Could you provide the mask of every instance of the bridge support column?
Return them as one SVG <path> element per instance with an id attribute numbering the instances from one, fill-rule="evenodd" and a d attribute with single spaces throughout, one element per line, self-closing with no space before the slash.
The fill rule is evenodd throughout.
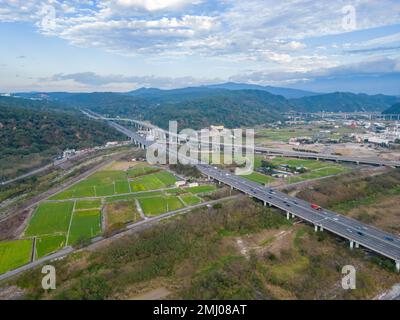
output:
<path id="1" fill-rule="evenodd" d="M 321 226 L 320 225 L 320 230 L 321 232 L 324 231 L 323 227 Z"/>
<path id="2" fill-rule="evenodd" d="M 400 261 L 396 261 L 396 271 L 399 272 L 400 272 Z"/>
<path id="3" fill-rule="evenodd" d="M 318 226 L 316 224 L 314 227 L 314 231 L 317 232 L 318 230 Z"/>
<path id="4" fill-rule="evenodd" d="M 290 213 L 288 212 L 287 211 L 286 216 L 287 220 L 291 219 L 290 218 Z"/>
<path id="5" fill-rule="evenodd" d="M 291 216 L 294 220 L 295 216 L 292 212 Z"/>
<path id="6" fill-rule="evenodd" d="M 267 206 L 267 202 L 264 201 L 264 206 Z"/>
<path id="7" fill-rule="evenodd" d="M 356 242 L 355 244 L 355 248 L 359 248 L 359 243 Z"/>
<path id="8" fill-rule="evenodd" d="M 353 249 L 354 245 L 354 241 L 350 240 L 350 249 Z"/>

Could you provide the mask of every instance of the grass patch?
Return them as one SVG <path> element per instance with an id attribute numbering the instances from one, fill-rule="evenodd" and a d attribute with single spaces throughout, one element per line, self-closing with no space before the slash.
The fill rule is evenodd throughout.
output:
<path id="1" fill-rule="evenodd" d="M 39 259 L 47 255 L 55 252 L 65 246 L 66 239 L 66 235 L 48 235 L 50 236 L 45 236 L 37 238 L 36 241 L 36 255 L 37 259 Z"/>
<path id="2" fill-rule="evenodd" d="M 261 184 L 268 184 L 274 181 L 274 178 L 257 172 L 254 172 L 248 175 L 242 175 L 241 177 L 254 182 Z"/>
<path id="3" fill-rule="evenodd" d="M 187 188 L 182 189 L 193 194 L 201 194 L 210 193 L 216 191 L 217 187 L 214 185 L 205 185 L 201 186 Z"/>
<path id="4" fill-rule="evenodd" d="M 80 211 L 74 212 L 69 237 L 69 244 L 75 245 L 79 241 L 83 239 L 89 239 L 95 237 L 100 234 L 101 230 L 101 212 L 98 210 L 88 210 L 84 211 Z"/>
<path id="5" fill-rule="evenodd" d="M 4 273 L 19 267 L 26 264 L 30 262 L 32 247 L 32 240 L 17 240 L 11 241 L 0 242 L 0 274 Z"/>
<path id="6" fill-rule="evenodd" d="M 55 203 L 45 202 L 40 204 L 29 223 L 24 235 L 30 236 L 34 236 L 47 235 L 57 233 L 66 233 L 68 229 L 73 207 L 73 202 L 65 202 Z"/>
<path id="7" fill-rule="evenodd" d="M 143 198 L 139 199 L 139 202 L 144 213 L 150 216 L 162 214 L 167 212 L 172 211 L 179 209 L 183 207 L 183 205 L 180 200 L 176 197 L 172 196 L 168 197 L 160 196 L 159 197 Z"/>
<path id="8" fill-rule="evenodd" d="M 195 205 L 202 202 L 202 199 L 194 195 L 190 194 L 180 195 L 181 198 L 187 206 Z"/>
<path id="9" fill-rule="evenodd" d="M 135 201 L 129 201 L 125 202 L 119 202 L 110 204 L 106 206 L 104 211 L 106 214 L 107 227 L 106 225 L 107 230 L 113 229 L 113 226 L 126 224 L 131 222 L 135 222 L 141 220 L 140 214 L 137 211 Z"/>
<path id="10" fill-rule="evenodd" d="M 75 210 L 80 210 L 93 209 L 97 209 L 101 207 L 101 201 L 100 199 L 97 199 L 93 200 L 80 200 L 76 202 Z"/>

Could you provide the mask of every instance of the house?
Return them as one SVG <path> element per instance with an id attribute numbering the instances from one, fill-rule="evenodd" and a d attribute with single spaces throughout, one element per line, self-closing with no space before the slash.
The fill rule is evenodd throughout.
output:
<path id="1" fill-rule="evenodd" d="M 186 183 L 187 182 L 183 180 L 181 181 L 176 181 L 175 184 L 176 187 L 181 187 L 185 185 Z"/>
<path id="2" fill-rule="evenodd" d="M 116 146 L 118 145 L 118 142 L 116 141 L 110 141 L 112 142 L 107 142 L 105 146 L 107 147 Z"/>
<path id="3" fill-rule="evenodd" d="M 69 158 L 75 155 L 76 154 L 76 150 L 74 149 L 67 149 L 63 151 L 63 158 Z"/>
<path id="4" fill-rule="evenodd" d="M 191 187 L 196 187 L 200 185 L 196 182 L 191 182 L 193 183 L 189 183 L 188 186 Z"/>

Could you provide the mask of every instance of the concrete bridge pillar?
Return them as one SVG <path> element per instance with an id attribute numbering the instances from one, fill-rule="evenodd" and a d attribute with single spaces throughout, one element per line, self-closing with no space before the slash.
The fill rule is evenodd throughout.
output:
<path id="1" fill-rule="evenodd" d="M 320 225 L 320 230 L 321 232 L 324 231 L 323 227 L 321 226 Z"/>
<path id="2" fill-rule="evenodd" d="M 290 213 L 288 212 L 287 211 L 286 216 L 287 220 L 291 219 L 290 218 Z"/>
<path id="3" fill-rule="evenodd" d="M 265 200 L 264 202 L 264 206 L 267 206 L 267 202 Z"/>
<path id="4" fill-rule="evenodd" d="M 354 241 L 350 240 L 350 249 L 353 249 L 354 245 Z"/>
<path id="5" fill-rule="evenodd" d="M 291 216 L 294 220 L 295 216 L 292 212 Z"/>
<path id="6" fill-rule="evenodd" d="M 359 248 L 359 243 L 356 242 L 355 244 L 355 248 Z"/>
<path id="7" fill-rule="evenodd" d="M 400 272 L 400 261 L 396 261 L 396 271 L 399 272 Z"/>
<path id="8" fill-rule="evenodd" d="M 317 232 L 318 230 L 318 226 L 316 224 L 314 227 L 314 231 Z"/>

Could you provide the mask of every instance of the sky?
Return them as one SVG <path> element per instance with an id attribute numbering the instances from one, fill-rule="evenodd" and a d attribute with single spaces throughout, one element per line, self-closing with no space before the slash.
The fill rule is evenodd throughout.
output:
<path id="1" fill-rule="evenodd" d="M 394 94 L 400 95 L 400 0 L 319 0 L 294 0 L 290 1 L 260 0 L 71 0 L 64 1 L 52 0 L 0 0 L 0 92 L 41 91 L 67 91 L 80 92 L 103 91 L 127 91 L 142 87 L 174 88 L 219 83 L 227 81 L 298 88 L 322 92 L 341 91 Z"/>

